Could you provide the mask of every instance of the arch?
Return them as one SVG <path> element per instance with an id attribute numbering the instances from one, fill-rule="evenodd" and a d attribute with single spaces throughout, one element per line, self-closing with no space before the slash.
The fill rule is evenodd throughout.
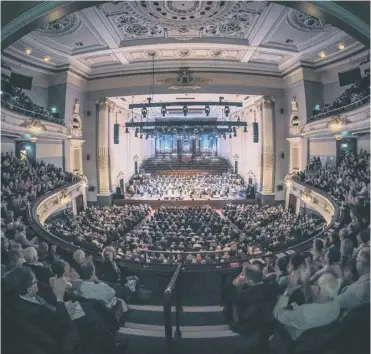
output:
<path id="1" fill-rule="evenodd" d="M 28 33 L 38 28 L 47 23 L 58 19 L 69 14 L 89 7 L 96 6 L 107 1 L 70 1 L 56 2 L 52 1 L 36 2 L 24 2 L 16 2 L 16 9 L 7 2 L 1 2 L 2 21 L 1 46 L 2 50 Z M 370 40 L 370 33 L 369 18 L 370 6 L 369 2 L 363 1 L 351 2 L 357 6 L 350 6 L 349 2 L 320 1 L 302 1 L 298 2 L 284 1 L 273 1 L 285 6 L 305 12 L 341 29 L 368 47 Z"/>

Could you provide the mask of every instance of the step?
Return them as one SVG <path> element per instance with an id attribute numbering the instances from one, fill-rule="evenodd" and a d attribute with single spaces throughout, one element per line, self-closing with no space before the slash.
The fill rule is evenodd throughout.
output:
<path id="1" fill-rule="evenodd" d="M 197 326 L 218 325 L 222 325 L 227 323 L 223 313 L 223 308 L 219 306 L 199 306 L 190 307 L 184 306 L 181 315 L 181 323 L 185 326 Z M 129 305 L 130 312 L 127 321 L 138 324 L 159 325 L 164 325 L 164 321 L 163 306 L 153 306 Z M 172 307 L 172 323 L 175 324 L 175 307 Z"/>
<path id="2" fill-rule="evenodd" d="M 209 339 L 213 338 L 236 337 L 240 335 L 230 330 L 228 325 L 211 325 L 209 326 L 181 326 L 180 328 L 182 335 L 182 339 Z M 165 331 L 163 325 L 151 325 L 134 323 L 130 322 L 126 322 L 125 326 L 119 329 L 119 333 L 129 335 L 133 335 L 137 336 L 148 337 L 165 338 Z M 173 333 L 175 330 L 175 326 L 173 326 Z"/>

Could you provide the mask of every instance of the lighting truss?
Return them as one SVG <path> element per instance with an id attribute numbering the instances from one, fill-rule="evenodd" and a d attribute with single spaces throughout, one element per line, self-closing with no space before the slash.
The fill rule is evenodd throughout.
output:
<path id="1" fill-rule="evenodd" d="M 178 101 L 180 102 L 156 102 L 158 103 L 153 102 L 136 104 L 129 104 L 129 109 L 141 108 L 164 107 L 170 107 L 179 106 L 181 107 L 186 106 L 190 107 L 191 106 L 220 106 L 239 107 L 243 107 L 243 106 L 242 102 L 234 102 L 218 101 L 212 102 L 208 101 L 202 102 L 188 102 L 182 101 L 184 102 Z"/>

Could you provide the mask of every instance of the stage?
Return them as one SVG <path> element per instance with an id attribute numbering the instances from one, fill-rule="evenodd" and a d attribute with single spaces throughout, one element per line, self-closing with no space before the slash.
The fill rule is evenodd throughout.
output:
<path id="1" fill-rule="evenodd" d="M 192 207 L 209 205 L 211 207 L 215 209 L 222 209 L 225 205 L 230 204 L 256 204 L 257 200 L 255 199 L 209 199 L 198 199 L 194 200 L 190 199 L 186 200 L 165 200 L 143 199 L 126 199 L 115 197 L 114 200 L 114 204 L 119 205 L 123 205 L 127 204 L 132 205 L 136 205 L 145 204 L 149 205 L 153 208 L 158 208 L 162 206 L 185 206 Z"/>

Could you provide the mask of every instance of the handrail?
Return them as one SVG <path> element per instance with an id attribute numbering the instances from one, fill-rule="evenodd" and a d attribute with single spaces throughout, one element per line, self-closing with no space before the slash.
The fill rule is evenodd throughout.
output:
<path id="1" fill-rule="evenodd" d="M 173 344 L 172 321 L 171 314 L 172 296 L 175 289 L 176 292 L 176 326 L 174 334 L 174 338 L 178 340 L 181 339 L 180 323 L 180 319 L 182 310 L 181 299 L 180 276 L 182 268 L 181 262 L 177 267 L 169 283 L 164 292 L 164 303 L 163 307 L 164 311 L 165 333 L 165 338 L 167 345 L 167 349 L 169 354 L 173 354 Z"/>
<path id="2" fill-rule="evenodd" d="M 309 123 L 316 121 L 322 118 L 325 118 L 332 115 L 333 113 L 345 111 L 347 107 L 354 106 L 361 102 L 366 103 L 365 101 L 368 99 L 370 99 L 370 95 L 369 95 L 367 96 L 366 96 L 357 101 L 351 103 L 351 104 L 336 108 L 332 110 L 324 112 L 319 113 L 313 116 L 309 117 L 308 122 Z"/>
<path id="3" fill-rule="evenodd" d="M 28 110 L 24 108 L 20 107 L 16 105 L 11 102 L 7 101 L 2 98 L 1 99 L 1 104 L 5 106 L 12 111 L 16 111 L 20 110 L 25 116 L 39 119 L 58 124 L 64 125 L 64 120 L 61 118 L 56 118 L 51 115 L 48 115 L 33 111 Z M 3 92 L 2 91 L 1 96 L 5 95 L 9 95 L 11 98 L 15 96 L 8 94 L 10 93 Z M 42 108 L 41 105 L 40 108 Z"/>

